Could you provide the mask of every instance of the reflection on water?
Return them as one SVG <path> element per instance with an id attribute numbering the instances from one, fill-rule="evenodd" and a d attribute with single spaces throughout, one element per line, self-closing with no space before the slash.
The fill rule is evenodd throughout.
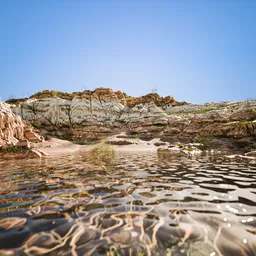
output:
<path id="1" fill-rule="evenodd" d="M 63 155 L 60 159 L 25 160 L 0 162 L 0 255 L 185 255 L 195 256 L 202 255 L 256 255 L 256 165 L 240 162 L 226 162 L 221 158 L 212 159 L 205 157 L 198 159 L 171 159 L 151 153 L 112 154 L 102 157 L 98 154 Z"/>

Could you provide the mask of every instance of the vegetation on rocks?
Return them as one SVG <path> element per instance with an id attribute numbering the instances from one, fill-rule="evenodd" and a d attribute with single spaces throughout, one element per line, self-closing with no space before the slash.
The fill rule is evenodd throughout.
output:
<path id="1" fill-rule="evenodd" d="M 197 114 L 198 114 L 202 115 L 207 113 L 208 112 L 215 110 L 216 109 L 211 108 L 209 109 L 202 109 L 197 112 Z"/>
<path id="2" fill-rule="evenodd" d="M 252 124 L 252 121 L 244 120 L 243 121 L 239 121 L 231 123 L 230 124 L 230 125 L 235 126 L 242 126 Z"/>
<path id="3" fill-rule="evenodd" d="M 8 147 L 4 149 L 3 148 L 1 152 L 4 153 L 24 153 L 29 149 L 26 149 L 22 147 L 12 146 L 14 147 Z"/>
<path id="4" fill-rule="evenodd" d="M 212 136 L 204 134 L 200 134 L 195 137 L 195 142 L 201 144 L 200 148 L 203 149 L 207 149 L 211 148 L 212 144 L 213 144 L 213 140 L 214 138 Z"/>

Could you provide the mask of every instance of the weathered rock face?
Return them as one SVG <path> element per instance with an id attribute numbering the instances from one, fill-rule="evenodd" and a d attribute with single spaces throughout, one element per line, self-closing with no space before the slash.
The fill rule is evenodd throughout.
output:
<path id="1" fill-rule="evenodd" d="M 99 88 L 94 91 L 85 91 L 81 93 L 75 93 L 71 94 L 46 91 L 33 95 L 30 99 L 14 101 L 16 100 L 7 101 L 12 104 L 12 110 L 23 118 L 31 122 L 39 127 L 44 127 L 49 130 L 55 130 L 56 135 L 63 137 L 63 134 L 76 140 L 81 140 L 84 138 L 98 138 L 112 133 L 119 129 L 128 129 L 134 123 L 145 120 L 148 122 L 166 122 L 168 121 L 159 119 L 166 116 L 160 105 L 180 104 L 170 97 L 163 98 L 155 94 L 150 94 L 139 98 L 135 98 L 128 96 L 120 91 L 115 92 L 111 89 Z"/>
<path id="2" fill-rule="evenodd" d="M 93 91 L 88 91 L 73 93 L 72 94 L 50 91 L 45 91 L 36 94 L 27 99 L 14 100 L 10 101 L 13 111 L 36 126 L 47 129 L 50 134 L 77 140 L 95 139 L 122 131 L 137 134 L 146 138 L 158 137 L 168 141 L 175 141 L 209 143 L 210 139 L 217 145 L 218 140 L 225 138 L 237 141 L 242 144 L 249 138 L 252 148 L 256 143 L 256 101 L 214 103 L 210 103 L 199 105 L 176 102 L 172 97 L 167 97 L 163 98 L 156 94 L 150 94 L 137 98 L 130 97 L 120 91 L 114 92 L 113 90 L 104 88 L 99 88 Z"/>
<path id="3" fill-rule="evenodd" d="M 21 121 L 20 117 L 12 113 L 12 112 L 8 105 L 0 102 L 0 144 L 3 145 L 6 143 L 11 143 L 15 144 L 20 140 L 24 139 L 23 133 L 24 134 L 22 121 Z"/>
<path id="4" fill-rule="evenodd" d="M 160 106 L 162 105 L 185 104 L 176 102 L 173 98 L 169 97 L 162 98 L 157 94 L 151 94 L 137 98 L 130 97 L 120 91 L 115 92 L 111 89 L 99 88 L 94 91 L 85 91 L 81 93 L 75 93 L 71 94 L 49 91 L 44 91 L 40 93 L 37 93 L 24 101 L 20 99 L 16 101 L 12 100 L 7 102 L 18 107 L 13 107 L 14 112 L 18 114 L 23 118 L 30 121 L 40 121 L 40 123 L 56 126 L 71 126 L 75 124 L 83 124 L 89 122 L 101 122 L 112 121 L 129 122 L 134 120 L 136 123 L 138 118 L 145 118 L 156 117 L 166 115 Z"/>
<path id="5" fill-rule="evenodd" d="M 33 142 L 41 141 L 42 139 L 39 135 L 35 133 L 33 127 L 26 122 L 27 121 L 22 121 L 20 117 L 16 114 L 14 114 L 8 104 L 7 104 L 0 102 L 0 149 L 2 148 L 16 146 L 25 147 L 29 148 L 29 142 L 27 141 L 35 141 Z"/>

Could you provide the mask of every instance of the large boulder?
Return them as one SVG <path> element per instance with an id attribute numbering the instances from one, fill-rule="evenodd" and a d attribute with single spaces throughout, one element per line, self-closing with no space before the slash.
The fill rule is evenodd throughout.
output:
<path id="1" fill-rule="evenodd" d="M 32 126 L 31 126 L 26 122 L 21 120 L 20 116 L 12 112 L 12 111 L 9 105 L 5 103 L 1 102 L 0 103 L 0 148 L 3 149 L 9 149 L 13 147 L 17 147 L 30 148 L 30 146 L 29 141 L 38 142 L 42 141 L 43 139 L 42 137 L 37 134 L 34 130 Z"/>

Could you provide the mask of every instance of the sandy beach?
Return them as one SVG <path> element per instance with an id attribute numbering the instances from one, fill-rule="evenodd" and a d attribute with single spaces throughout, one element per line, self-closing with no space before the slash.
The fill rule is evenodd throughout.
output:
<path id="1" fill-rule="evenodd" d="M 121 133 L 107 138 L 103 140 L 98 143 L 91 145 L 82 145 L 76 144 L 72 142 L 55 138 L 52 138 L 49 140 L 38 143 L 32 143 L 32 148 L 40 152 L 45 153 L 44 155 L 53 156 L 57 156 L 60 154 L 69 153 L 73 153 L 81 151 L 89 151 L 95 147 L 102 145 L 106 145 L 110 142 L 114 142 L 114 143 L 119 141 L 124 142 L 122 141 L 133 143 L 128 145 L 110 145 L 108 146 L 117 152 L 153 152 L 157 150 L 157 146 L 153 145 L 159 141 L 158 137 L 149 141 L 144 141 L 140 139 L 122 138 L 117 138 L 120 137 L 125 136 L 125 133 Z"/>

